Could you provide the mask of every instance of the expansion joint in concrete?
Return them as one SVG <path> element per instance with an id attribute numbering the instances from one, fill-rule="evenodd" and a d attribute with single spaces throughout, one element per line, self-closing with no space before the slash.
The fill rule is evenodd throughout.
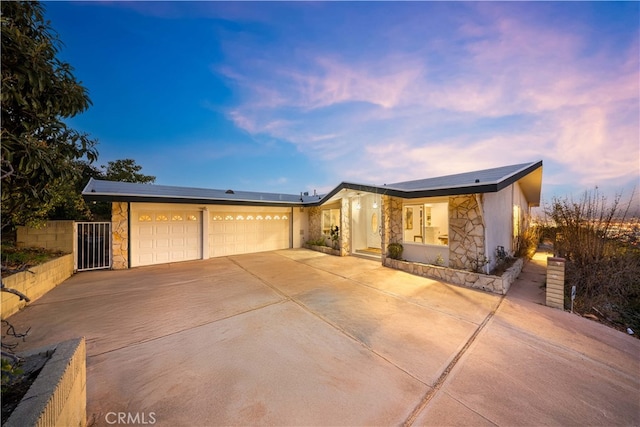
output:
<path id="1" fill-rule="evenodd" d="M 486 317 L 480 325 L 471 336 L 445 369 L 433 385 L 425 394 L 421 400 L 403 424 L 403 426 L 411 426 L 419 414 L 427 405 L 439 391 L 447 379 L 450 373 L 462 357 L 474 342 L 480 333 L 494 316 L 504 300 L 504 294 L 497 305 Z"/>

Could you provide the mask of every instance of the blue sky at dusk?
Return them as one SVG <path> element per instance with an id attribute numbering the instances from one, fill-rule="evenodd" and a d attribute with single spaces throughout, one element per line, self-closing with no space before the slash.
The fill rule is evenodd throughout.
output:
<path id="1" fill-rule="evenodd" d="M 623 190 L 628 195 L 640 179 L 640 57 L 639 2 L 494 2 L 328 2 L 45 2 L 46 15 L 64 43 L 59 56 L 74 67 L 74 74 L 88 89 L 94 106 L 68 122 L 99 140 L 100 164 L 120 158 L 134 158 L 147 174 L 157 175 L 157 184 L 279 192 L 328 191 L 342 181 L 381 184 L 539 160 L 544 160 L 543 198 L 580 192 L 598 185 L 604 191 Z"/>

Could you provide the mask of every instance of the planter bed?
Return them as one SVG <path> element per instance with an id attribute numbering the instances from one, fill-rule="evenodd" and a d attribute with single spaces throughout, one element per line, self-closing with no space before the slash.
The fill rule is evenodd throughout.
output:
<path id="1" fill-rule="evenodd" d="M 519 259 L 508 269 L 500 276 L 489 275 L 462 270 L 453 269 L 446 267 L 392 259 L 387 257 L 383 260 L 385 266 L 417 275 L 436 279 L 462 286 L 479 289 L 499 294 L 505 294 L 522 270 L 523 264 L 523 259 Z"/>
<path id="2" fill-rule="evenodd" d="M 22 399 L 4 425 L 8 427 L 15 426 L 84 426 L 86 422 L 86 348 L 84 338 L 77 338 L 46 347 L 19 354 L 19 356 L 27 360 L 41 358 L 46 360 L 39 373 Z"/>
<path id="3" fill-rule="evenodd" d="M 320 252 L 331 255 L 337 256 L 341 256 L 341 251 L 327 246 L 305 245 L 308 249 Z"/>

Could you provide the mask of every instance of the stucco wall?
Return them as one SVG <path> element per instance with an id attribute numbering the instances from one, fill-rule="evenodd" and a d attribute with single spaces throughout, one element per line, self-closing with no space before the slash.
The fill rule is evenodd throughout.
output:
<path id="1" fill-rule="evenodd" d="M 431 264 L 435 264 L 439 261 L 442 266 L 449 266 L 449 250 L 448 246 L 430 245 L 426 245 L 419 243 L 404 242 L 403 245 L 403 259 L 410 261 Z"/>
<path id="2" fill-rule="evenodd" d="M 18 247 L 35 247 L 64 252 L 65 253 L 72 253 L 74 248 L 74 221 L 70 220 L 60 220 L 58 221 L 47 221 L 43 227 L 39 228 L 34 228 L 22 226 L 17 227 L 17 237 L 16 242 Z"/>
<path id="3" fill-rule="evenodd" d="M 309 220 L 308 209 L 301 209 L 296 207 L 292 209 L 292 216 L 293 220 L 292 225 L 292 248 L 299 248 L 303 247 L 305 241 L 308 240 L 309 232 Z"/>
<path id="4" fill-rule="evenodd" d="M 488 255 L 491 259 L 490 268 L 494 268 L 496 261 L 496 252 L 497 246 L 503 246 L 508 255 L 513 255 L 516 249 L 516 243 L 514 237 L 514 206 L 520 206 L 520 231 L 524 230 L 528 226 L 529 214 L 528 203 L 520 186 L 517 182 L 496 193 L 488 193 L 484 195 L 483 205 L 487 230 L 486 234 L 487 238 L 487 249 Z"/>
<path id="5" fill-rule="evenodd" d="M 494 267 L 496 263 L 496 250 L 498 246 L 503 246 L 508 254 L 513 254 L 512 241 L 512 218 L 513 214 L 512 203 L 512 185 L 496 193 L 489 193 L 485 194 L 483 204 L 487 229 L 487 249 L 488 255 L 491 261 L 490 268 Z"/>
<path id="6" fill-rule="evenodd" d="M 128 218 L 129 214 L 129 204 L 126 202 L 112 202 L 112 269 L 128 269 L 128 264 L 129 236 L 128 238 L 129 228 Z"/>

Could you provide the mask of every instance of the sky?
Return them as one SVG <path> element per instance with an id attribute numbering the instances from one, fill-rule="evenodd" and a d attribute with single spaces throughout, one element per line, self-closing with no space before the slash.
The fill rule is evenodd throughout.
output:
<path id="1" fill-rule="evenodd" d="M 146 174 L 155 175 L 157 184 L 298 194 L 303 191 L 327 192 L 343 181 L 382 184 L 543 160 L 542 199 L 578 195 L 597 186 L 604 193 L 622 192 L 625 198 L 640 191 L 640 2 L 45 2 L 46 16 L 63 43 L 58 57 L 74 66 L 74 74 L 88 90 L 93 106 L 67 123 L 98 140 L 99 165 L 115 159 L 133 158 Z"/>

